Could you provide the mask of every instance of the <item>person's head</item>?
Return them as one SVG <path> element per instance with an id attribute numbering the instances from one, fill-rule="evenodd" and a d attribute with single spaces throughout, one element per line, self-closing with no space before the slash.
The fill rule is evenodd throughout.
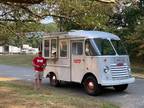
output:
<path id="1" fill-rule="evenodd" d="M 42 56 L 42 52 L 38 52 L 38 56 L 42 57 L 40 56 Z"/>

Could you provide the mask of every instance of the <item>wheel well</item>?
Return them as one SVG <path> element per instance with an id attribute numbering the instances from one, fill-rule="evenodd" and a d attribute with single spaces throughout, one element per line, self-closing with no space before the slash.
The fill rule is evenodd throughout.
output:
<path id="1" fill-rule="evenodd" d="M 51 76 L 52 75 L 57 75 L 53 72 L 49 72 L 46 77 L 47 78 Z"/>
<path id="2" fill-rule="evenodd" d="M 90 73 L 86 73 L 83 78 L 81 82 L 82 85 L 84 81 L 88 76 L 92 76 L 97 80 L 96 76 L 94 74 L 89 72 Z"/>

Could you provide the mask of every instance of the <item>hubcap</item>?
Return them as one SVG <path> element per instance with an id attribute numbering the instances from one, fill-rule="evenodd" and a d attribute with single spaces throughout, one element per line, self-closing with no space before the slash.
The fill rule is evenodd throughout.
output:
<path id="1" fill-rule="evenodd" d="M 51 78 L 54 80 L 57 78 L 54 76 Z"/>
<path id="2" fill-rule="evenodd" d="M 94 89 L 94 85 L 93 82 L 88 82 L 88 88 L 92 90 Z"/>
<path id="3" fill-rule="evenodd" d="M 57 76 L 52 76 L 51 79 L 51 83 L 54 87 L 55 86 L 57 82 L 56 77 Z"/>

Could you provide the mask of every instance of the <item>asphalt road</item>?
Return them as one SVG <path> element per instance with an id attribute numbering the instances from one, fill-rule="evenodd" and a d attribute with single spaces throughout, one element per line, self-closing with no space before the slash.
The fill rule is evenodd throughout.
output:
<path id="1" fill-rule="evenodd" d="M 144 108 L 144 79 L 142 79 L 136 78 L 136 79 L 135 83 L 129 85 L 128 89 L 126 91 L 119 93 L 113 90 L 115 89 L 111 88 L 106 88 L 104 91 L 100 96 L 92 97 L 93 99 L 98 98 L 102 100 L 109 101 L 113 103 L 115 103 L 123 108 Z M 32 69 L 33 68 L 20 67 L 14 66 L 0 65 L 0 77 L 10 77 L 15 78 L 19 80 L 23 80 L 32 82 L 33 81 L 33 77 L 34 73 Z M 72 86 L 72 84 L 67 84 L 63 86 L 62 85 L 61 90 L 67 91 L 65 90 L 70 90 L 75 94 L 81 96 L 87 96 L 81 87 L 82 86 Z M 44 83 L 45 84 L 43 85 L 48 86 L 50 85 L 47 85 L 47 81 L 45 78 Z"/>
<path id="2" fill-rule="evenodd" d="M 33 77 L 34 73 L 32 68 L 21 67 L 15 66 L 1 65 L 0 66 L 0 77 L 11 77 L 15 78 L 19 80 L 24 80 L 29 81 L 33 80 Z"/>

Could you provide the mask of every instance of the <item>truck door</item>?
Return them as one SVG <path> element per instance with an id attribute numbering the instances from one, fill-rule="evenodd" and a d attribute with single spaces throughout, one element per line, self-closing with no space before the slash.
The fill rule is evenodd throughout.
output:
<path id="1" fill-rule="evenodd" d="M 84 57 L 84 53 L 83 55 L 84 50 L 83 52 L 84 47 L 83 46 L 84 42 L 81 40 L 82 41 L 78 40 L 80 41 L 73 40 L 75 41 L 71 41 L 71 80 L 75 82 L 81 82 L 82 76 L 83 78 L 84 70 L 84 61 L 85 63 Z"/>

